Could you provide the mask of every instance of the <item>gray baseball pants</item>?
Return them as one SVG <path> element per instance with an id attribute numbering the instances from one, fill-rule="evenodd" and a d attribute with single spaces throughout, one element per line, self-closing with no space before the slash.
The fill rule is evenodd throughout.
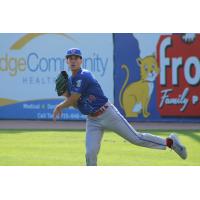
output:
<path id="1" fill-rule="evenodd" d="M 108 102 L 108 104 L 107 102 L 108 107 L 104 113 L 99 116 L 95 117 L 87 116 L 86 125 L 86 165 L 89 166 L 96 166 L 97 164 L 97 157 L 100 149 L 102 137 L 103 137 L 104 129 L 107 129 L 112 131 L 116 133 L 131 143 L 140 146 L 149 148 L 165 150 L 166 148 L 166 139 L 153 135 L 149 133 L 141 133 L 136 131 L 120 113 L 114 105 Z"/>

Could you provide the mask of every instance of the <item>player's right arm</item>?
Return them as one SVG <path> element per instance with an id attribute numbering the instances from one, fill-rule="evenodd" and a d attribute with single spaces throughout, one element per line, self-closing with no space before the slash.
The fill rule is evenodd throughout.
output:
<path id="1" fill-rule="evenodd" d="M 67 97 L 64 101 L 57 105 L 55 109 L 54 108 L 53 116 L 53 120 L 56 121 L 56 117 L 58 116 L 61 117 L 62 111 L 65 108 L 67 108 L 71 106 L 76 107 L 77 103 L 77 102 L 79 99 L 81 95 L 82 94 L 76 93 L 72 93 L 71 95 Z"/>

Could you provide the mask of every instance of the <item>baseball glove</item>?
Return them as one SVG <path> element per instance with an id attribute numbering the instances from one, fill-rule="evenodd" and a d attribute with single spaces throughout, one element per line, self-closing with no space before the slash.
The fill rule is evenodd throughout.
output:
<path id="1" fill-rule="evenodd" d="M 69 96 L 70 94 L 70 90 L 69 86 L 70 88 L 69 84 L 70 86 L 69 82 L 68 75 L 66 71 L 61 71 L 57 78 L 55 82 L 56 86 L 56 91 L 58 95 L 59 96 L 63 95 L 63 93 L 67 92 Z"/>

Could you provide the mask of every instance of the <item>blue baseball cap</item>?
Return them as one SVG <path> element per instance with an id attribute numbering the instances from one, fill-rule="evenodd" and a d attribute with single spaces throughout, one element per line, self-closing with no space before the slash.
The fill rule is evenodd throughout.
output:
<path id="1" fill-rule="evenodd" d="M 82 58 L 82 54 L 80 49 L 76 48 L 71 48 L 67 50 L 66 58 L 67 58 L 74 55 L 75 56 L 80 56 L 78 57 Z"/>

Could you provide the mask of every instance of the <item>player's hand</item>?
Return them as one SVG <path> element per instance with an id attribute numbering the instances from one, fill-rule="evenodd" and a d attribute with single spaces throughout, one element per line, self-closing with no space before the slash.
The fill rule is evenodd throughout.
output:
<path id="1" fill-rule="evenodd" d="M 60 119 L 62 112 L 62 107 L 59 105 L 57 105 L 54 110 L 53 113 L 53 120 L 56 121 L 56 117 L 59 116 Z"/>

